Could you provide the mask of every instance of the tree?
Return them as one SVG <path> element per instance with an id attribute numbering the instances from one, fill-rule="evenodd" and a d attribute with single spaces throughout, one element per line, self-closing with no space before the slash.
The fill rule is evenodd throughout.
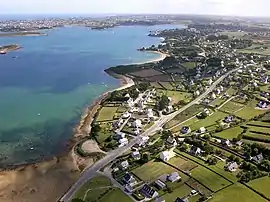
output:
<path id="1" fill-rule="evenodd" d="M 230 161 L 235 161 L 236 157 L 234 155 L 230 155 L 229 158 Z"/>
<path id="2" fill-rule="evenodd" d="M 157 104 L 157 109 L 161 111 L 162 110 L 163 110 L 168 106 L 170 102 L 169 98 L 165 95 L 162 95 L 162 96 Z"/>
<path id="3" fill-rule="evenodd" d="M 241 163 L 241 161 L 239 157 L 236 157 L 235 160 L 236 163 L 239 164 Z"/>
<path id="4" fill-rule="evenodd" d="M 270 161 L 269 160 L 265 160 L 261 163 L 259 164 L 261 165 L 259 165 L 261 169 L 265 171 L 270 172 Z"/>
<path id="5" fill-rule="evenodd" d="M 142 155 L 142 159 L 143 163 L 146 163 L 150 161 L 151 160 L 150 153 L 147 152 Z"/>
<path id="6" fill-rule="evenodd" d="M 188 149 L 189 148 L 187 144 L 183 143 L 185 144 L 181 145 L 180 150 L 184 152 L 186 152 Z"/>

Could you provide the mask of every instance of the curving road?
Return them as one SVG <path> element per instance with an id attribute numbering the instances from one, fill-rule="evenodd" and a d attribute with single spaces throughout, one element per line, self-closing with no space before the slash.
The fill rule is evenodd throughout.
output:
<path id="1" fill-rule="evenodd" d="M 217 85 L 225 78 L 230 74 L 238 70 L 240 68 L 238 68 L 228 72 L 215 81 L 207 90 L 198 97 L 188 104 L 183 107 L 177 111 L 171 114 L 164 116 L 162 116 L 159 120 L 155 122 L 155 124 L 143 133 L 132 140 L 131 140 L 129 144 L 124 147 L 114 150 L 107 154 L 105 157 L 98 161 L 92 166 L 87 169 L 83 172 L 82 173 L 80 177 L 66 193 L 62 197 L 59 201 L 64 202 L 69 202 L 72 198 L 75 192 L 85 183 L 96 175 L 96 172 L 118 157 L 120 156 L 127 151 L 137 143 L 139 142 L 142 136 L 148 136 L 152 135 L 158 131 L 163 125 L 188 108 L 197 103 L 204 98 L 211 92 L 212 92 Z"/>

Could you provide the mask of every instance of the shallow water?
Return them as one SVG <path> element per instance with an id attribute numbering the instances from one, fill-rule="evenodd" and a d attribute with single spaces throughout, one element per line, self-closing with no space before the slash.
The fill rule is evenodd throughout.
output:
<path id="1" fill-rule="evenodd" d="M 141 47 L 160 43 L 160 38 L 147 37 L 148 31 L 177 27 L 181 26 L 164 25 L 151 27 L 141 26 L 119 27 L 102 31 L 92 30 L 82 27 L 74 27 L 60 28 L 46 31 L 49 36 L 0 37 L 0 45 L 15 43 L 20 45 L 24 48 L 0 57 L 0 156 L 0 166 L 20 164 L 36 160 L 56 154 L 64 149 L 65 145 L 72 134 L 71 130 L 78 119 L 83 108 L 104 92 L 119 86 L 119 81 L 107 75 L 104 71 L 107 67 L 123 64 L 146 61 L 158 58 L 157 54 L 135 51 Z"/>

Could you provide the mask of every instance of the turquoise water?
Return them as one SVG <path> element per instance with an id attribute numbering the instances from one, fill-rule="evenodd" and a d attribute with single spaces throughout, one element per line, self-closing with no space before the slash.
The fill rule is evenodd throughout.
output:
<path id="1" fill-rule="evenodd" d="M 139 47 L 160 43 L 160 39 L 146 36 L 149 31 L 182 26 L 163 25 L 148 27 L 144 26 L 120 27 L 102 31 L 92 30 L 82 27 L 75 27 L 59 28 L 47 31 L 48 36 L 6 37 L 0 39 L 0 45 L 15 43 L 19 44 L 24 48 L 0 57 L 0 166 L 15 165 L 34 161 L 57 154 L 65 150 L 68 140 L 72 135 L 72 129 L 78 120 L 83 108 L 104 92 L 119 86 L 119 81 L 107 75 L 103 70 L 109 67 L 120 64 L 148 61 L 159 57 L 155 54 L 136 51 Z"/>

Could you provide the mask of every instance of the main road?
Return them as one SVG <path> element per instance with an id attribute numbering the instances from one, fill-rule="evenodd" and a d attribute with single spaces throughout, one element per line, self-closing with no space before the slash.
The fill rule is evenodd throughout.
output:
<path id="1" fill-rule="evenodd" d="M 98 161 L 92 166 L 83 171 L 80 177 L 72 186 L 62 197 L 60 200 L 62 202 L 69 202 L 72 198 L 75 192 L 84 184 L 90 179 L 94 177 L 96 174 L 96 172 L 120 156 L 127 151 L 132 147 L 139 142 L 142 136 L 148 136 L 152 135 L 158 131 L 163 125 L 171 120 L 176 116 L 198 102 L 206 97 L 209 93 L 213 91 L 218 84 L 222 82 L 224 78 L 225 78 L 230 74 L 238 70 L 240 68 L 238 68 L 228 72 L 215 81 L 207 90 L 198 97 L 177 111 L 171 114 L 164 116 L 162 116 L 159 120 L 155 122 L 155 124 L 143 133 L 132 140 L 129 144 L 124 147 L 114 150 L 107 154 L 105 157 Z"/>

